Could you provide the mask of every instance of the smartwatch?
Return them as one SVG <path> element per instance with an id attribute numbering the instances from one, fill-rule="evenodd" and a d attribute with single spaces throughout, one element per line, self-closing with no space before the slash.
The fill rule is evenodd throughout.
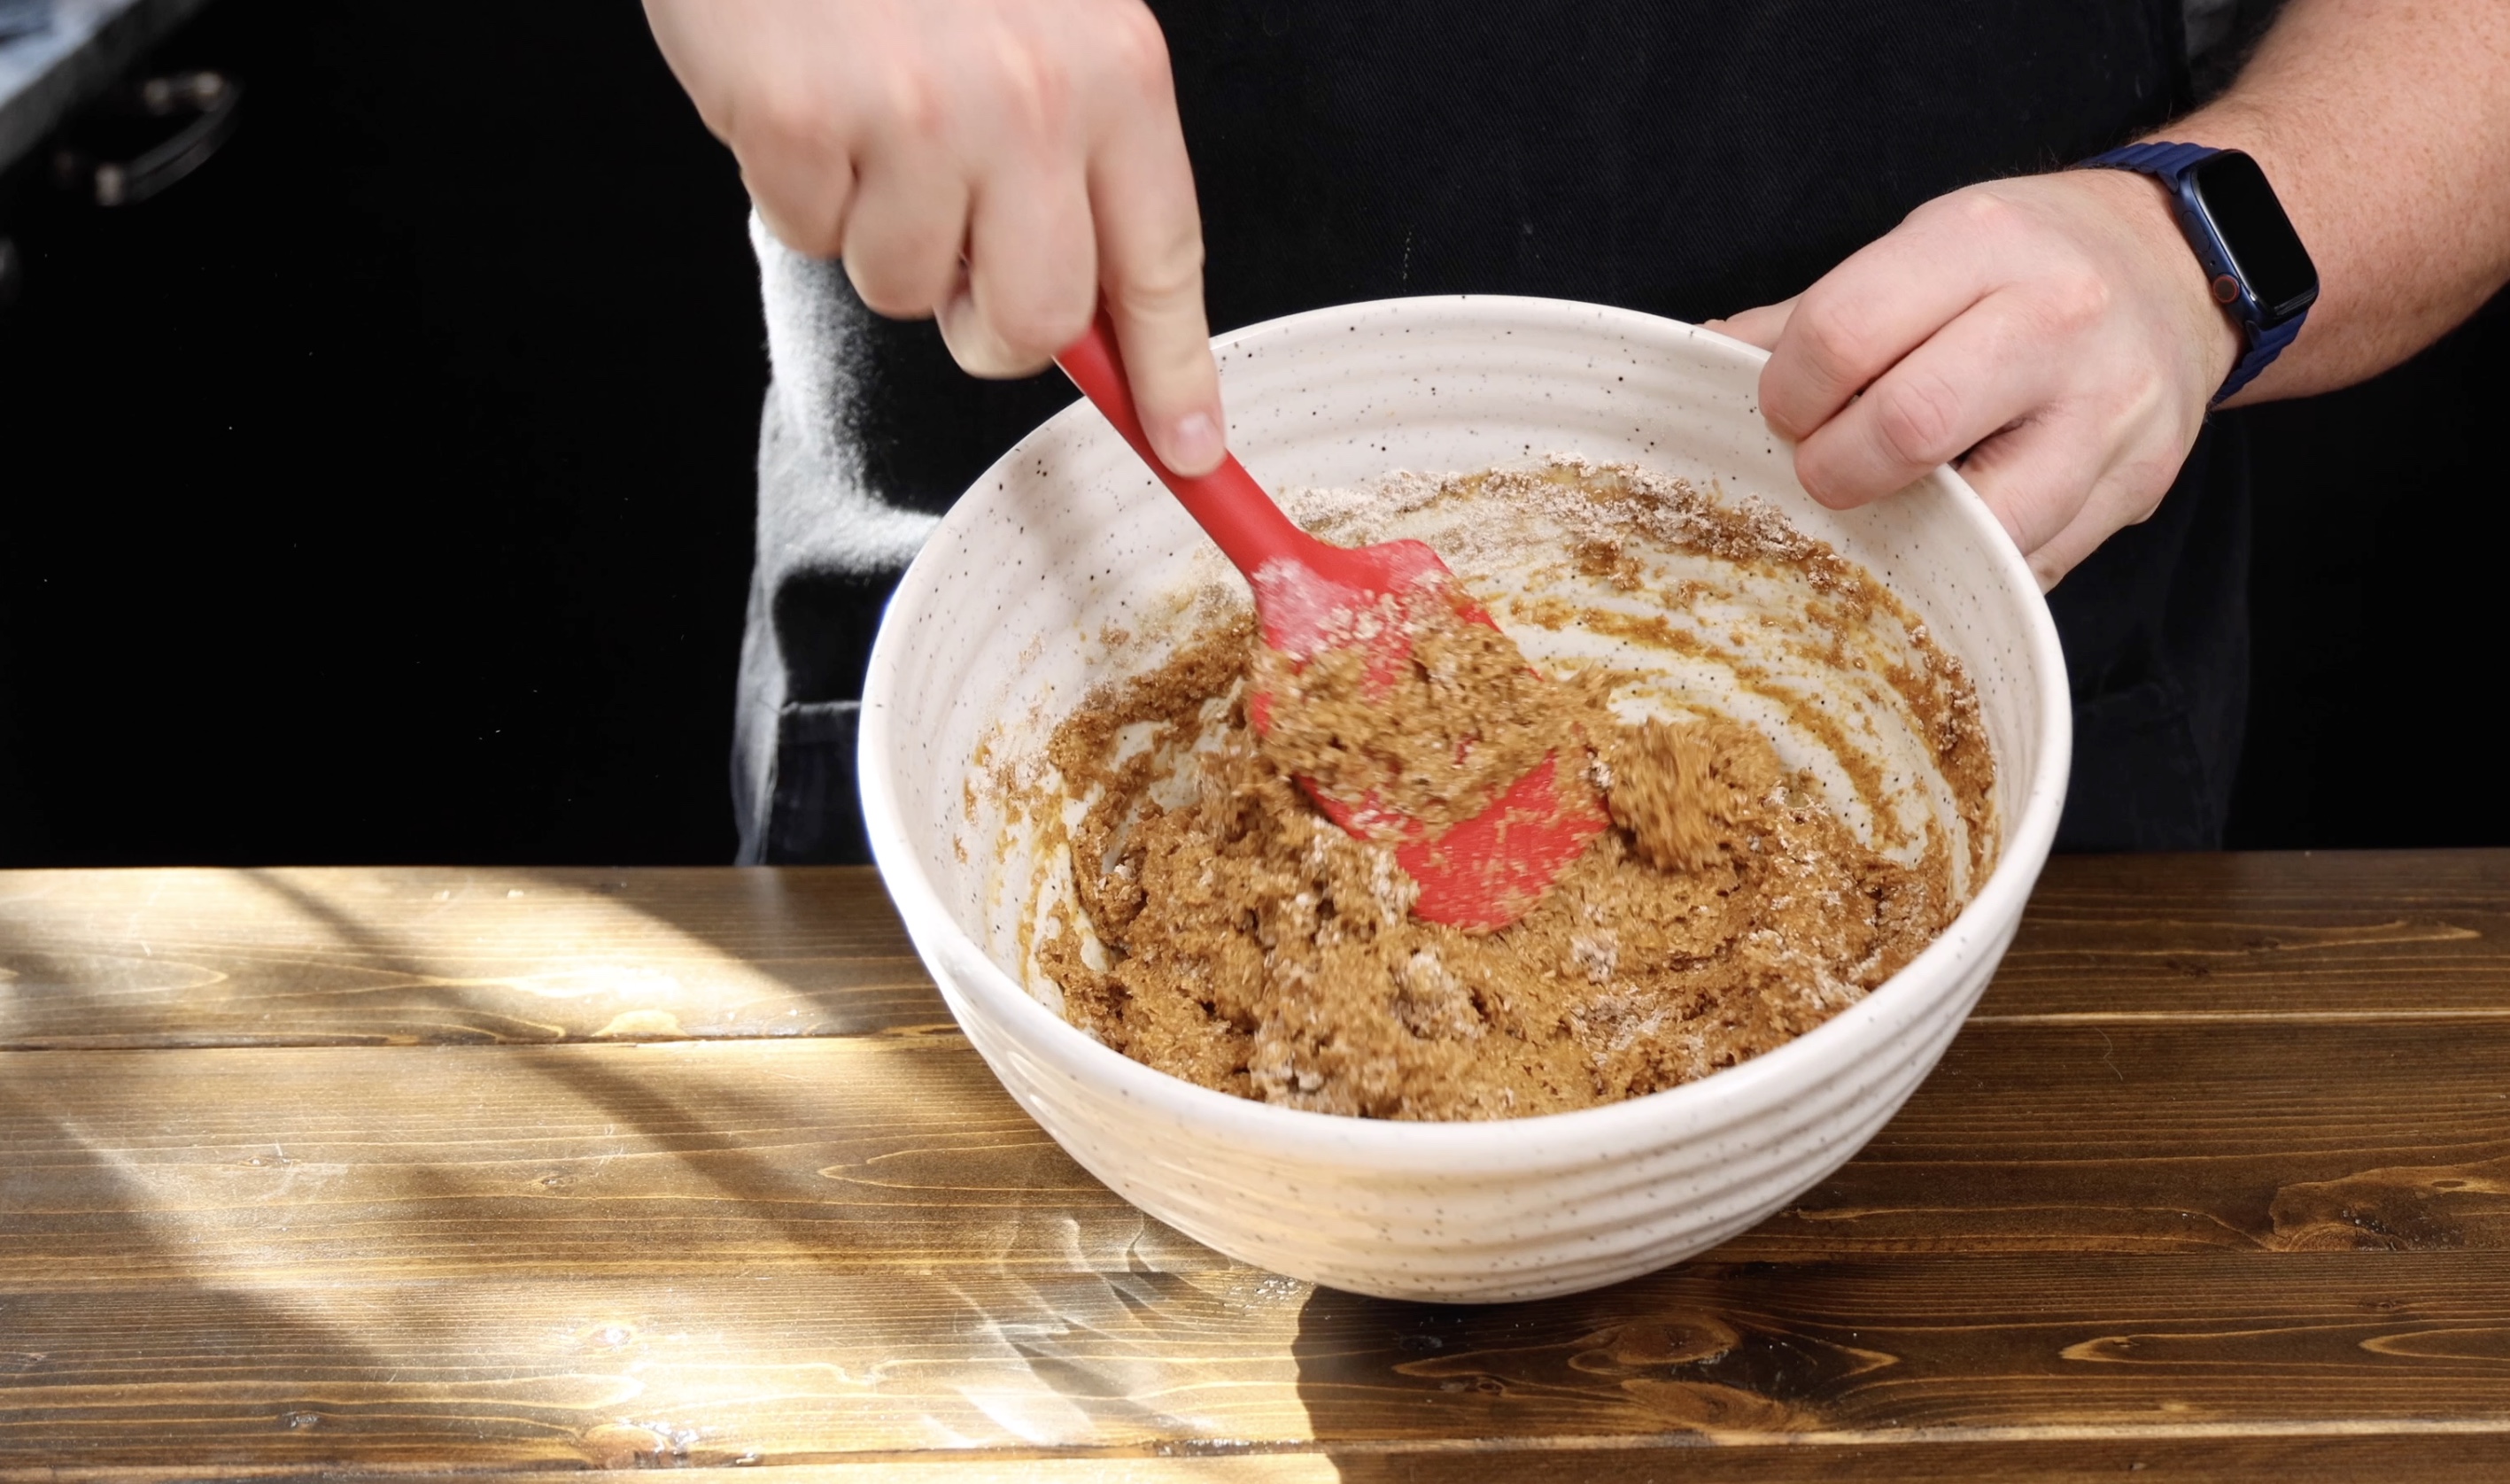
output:
<path id="1" fill-rule="evenodd" d="M 2315 267 L 2257 162 L 2243 152 L 2184 143 L 2156 142 L 2125 146 L 2083 161 L 2084 167 L 2123 169 L 2152 175 L 2170 191 L 2178 223 L 2208 277 L 2213 296 L 2241 328 L 2247 350 L 2208 405 L 2217 405 L 2246 385 L 2294 340 L 2320 289 Z"/>

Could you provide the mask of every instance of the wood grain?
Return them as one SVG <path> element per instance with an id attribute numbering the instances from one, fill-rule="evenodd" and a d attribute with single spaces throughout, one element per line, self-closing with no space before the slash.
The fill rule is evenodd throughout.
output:
<path id="1" fill-rule="evenodd" d="M 1086 1176 L 1013 1106 L 955 1033 L 919 1037 L 612 1046 L 222 1049 L 0 1053 L 0 1283 L 20 1290 L 107 1273 L 133 1278 L 271 1272 L 303 1279 L 627 1266 L 650 1274 L 707 1271 L 723 1263 L 928 1267 L 1026 1261 L 1011 1235 L 1048 1219 L 1119 1264 L 1147 1241 L 1164 1264 L 1210 1263 Z M 1853 1162 L 1728 1251 L 1770 1260 L 1903 1251 L 2510 1250 L 2510 1038 L 2469 1038 L 2439 1027 L 2298 1025 L 2161 1029 L 2026 1025 L 1970 1029 L 1892 1123 Z M 300 1203 L 323 1219 L 283 1224 L 272 1212 Z M 173 1248 L 152 1235 L 168 1223 L 185 1234 Z"/>
<path id="2" fill-rule="evenodd" d="M 284 1477 L 338 1472 L 781 1465 L 780 1479 L 1416 1480 L 2383 1476 L 2405 1481 L 2510 1473 L 2510 854 L 2355 856 L 2097 857 L 2054 862 L 2003 972 L 1936 1073 L 1861 1156 L 1790 1209 L 1701 1261 L 1594 1295 L 1489 1310 L 1403 1306 L 1317 1290 L 1236 1265 L 1145 1218 L 1078 1169 L 1010 1103 L 943 1015 L 872 879 L 862 872 L 135 872 L 0 875 L 0 1479 Z"/>
<path id="3" fill-rule="evenodd" d="M 2051 859 L 1979 1015 L 2048 1016 L 2114 1022 L 2156 1017 L 2358 1019 L 2420 1017 L 2467 1020 L 2510 1019 L 2510 850 L 2435 852 L 2062 856 Z"/>
<path id="4" fill-rule="evenodd" d="M 0 1047 L 518 1043 L 856 1035 L 927 1029 L 949 1018 L 868 868 L 485 870 L 413 868 L 0 873 Z M 2110 1024 L 2169 1018 L 2510 1020 L 2510 851 L 2055 858 L 1979 1014 Z"/>
<path id="5" fill-rule="evenodd" d="M 1023 1264 L 1039 1230 L 1065 1234 L 1118 1267 L 1145 1240 L 1170 1265 L 1210 1267 L 1222 1260 L 1154 1225 L 1072 1163 L 1008 1099 L 956 1034 L 904 1040 L 844 1038 L 618 1046 L 220 1049 L 0 1053 L 0 1143 L 13 1157 L 0 1175 L 0 1283 L 17 1292 L 109 1281 L 316 1282 L 424 1275 L 450 1278 L 543 1271 L 659 1279 L 722 1271 Z"/>
<path id="6" fill-rule="evenodd" d="M 803 1463 L 939 1449 L 1152 1450 L 1519 1438 L 1557 1444 L 1739 1439 L 1843 1443 L 2074 1436 L 2197 1439 L 2304 1430 L 2440 1431 L 2510 1440 L 2510 1291 L 2491 1253 L 2072 1259 L 1941 1257 L 1803 1265 L 1698 1263 L 1598 1293 L 1512 1309 L 1435 1310 L 1313 1291 L 1249 1271 L 863 1274 L 831 1267 L 648 1281 L 611 1275 L 247 1286 L 106 1284 L 12 1297 L 0 1459 L 10 1463 L 536 1466 L 616 1464 L 657 1450 L 691 1464 Z"/>
<path id="7" fill-rule="evenodd" d="M 1747 1484 L 1843 1478 L 1884 1484 L 1976 1478 L 2024 1484 L 2114 1484 L 2117 1480 L 2377 1479 L 2386 1484 L 2452 1484 L 2501 1478 L 2505 1450 L 2493 1435 L 2447 1427 L 2348 1433 L 2215 1433 L 2201 1437 L 1909 1438 L 1883 1447 L 1781 1440 L 1766 1446 L 1681 1438 L 1578 1445 L 1336 1447 L 1289 1452 L 1212 1451 L 1148 1456 L 1096 1452 L 1060 1456 L 1037 1450 L 957 1450 L 859 1462 L 782 1465 L 772 1477 L 779 1484 Z M 109 1479 L 125 1484 L 180 1484 L 228 1479 L 258 1481 L 273 1475 L 258 1469 L 133 1467 L 17 1471 L 0 1465 L 0 1481 Z M 669 1466 L 680 1484 L 760 1484 L 755 1467 L 689 1465 L 666 1446 L 633 1455 L 632 1466 Z M 548 1484 L 548 1470 L 438 1472 L 425 1467 L 368 1474 L 408 1484 Z"/>
<path id="8" fill-rule="evenodd" d="M 854 1035 L 916 1029 L 949 1020 L 873 873 L 867 870 L 370 868 L 366 869 L 0 872 L 0 1047 L 493 1043 Z"/>
<path id="9" fill-rule="evenodd" d="M 1016 1112 L 956 1036 L 532 1047 L 330 1047 L 7 1054 L 0 1077 L 0 1458 L 145 1463 L 173 1441 L 199 1462 L 599 1464 L 646 1433 L 699 1460 L 807 1460 L 944 1446 L 1151 1448 L 1166 1442 L 1711 1435 L 1896 1438 L 1914 1431 L 2295 1427 L 2316 1418 L 2394 1427 L 2436 1417 L 2510 1428 L 2510 1302 L 2502 1181 L 2439 1173 L 2441 1154 L 2510 1151 L 2509 1049 L 2413 1024 L 2367 1042 L 2357 1026 L 2213 1027 L 2203 1064 L 2151 1030 L 2033 1026 L 1975 1031 L 1878 1144 L 1813 1199 L 1702 1262 L 1594 1296 L 1502 1309 L 1426 1309 L 1318 1292 L 1235 1265 L 1151 1222 L 1087 1179 Z M 2341 1096 L 2317 1119 L 2290 1086 L 2293 1064 L 2326 1068 Z"/>

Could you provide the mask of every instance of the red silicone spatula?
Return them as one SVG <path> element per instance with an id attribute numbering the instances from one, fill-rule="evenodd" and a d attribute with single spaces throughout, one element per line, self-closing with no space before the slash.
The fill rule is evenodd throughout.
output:
<path id="1" fill-rule="evenodd" d="M 1292 522 L 1232 454 L 1210 475 L 1189 477 L 1172 473 L 1154 454 L 1132 401 L 1111 322 L 1103 311 L 1083 338 L 1058 356 L 1058 363 L 1249 581 L 1265 643 L 1301 664 L 1332 644 L 1368 643 L 1374 666 L 1401 663 L 1409 649 L 1400 628 L 1353 622 L 1377 609 L 1382 598 L 1453 580 L 1437 552 L 1416 540 L 1347 549 L 1316 540 Z M 1480 814 L 1438 830 L 1364 800 L 1353 806 L 1308 785 L 1326 816 L 1358 838 L 1385 842 L 1422 889 L 1413 910 L 1424 919 L 1476 932 L 1502 928 L 1521 917 L 1609 821 L 1580 777 L 1561 778 L 1555 754 L 1525 774 Z M 1466 615 L 1488 625 L 1488 615 L 1467 607 Z"/>

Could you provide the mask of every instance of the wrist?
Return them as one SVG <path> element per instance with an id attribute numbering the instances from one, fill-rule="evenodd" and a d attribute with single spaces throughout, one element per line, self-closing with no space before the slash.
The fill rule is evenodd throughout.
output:
<path id="1" fill-rule="evenodd" d="M 2291 159 L 2268 117 L 2242 104 L 2236 91 L 2177 121 L 2162 133 L 2139 138 L 2138 143 L 2150 143 L 2166 137 L 2192 140 L 2217 149 L 2240 151 L 2259 161 L 2277 183 L 2277 194 L 2290 206 L 2288 194 L 2295 184 Z M 2215 405 L 2220 406 L 2241 405 L 2261 400 L 2256 379 Z M 2246 355 L 2250 336 L 2226 312 L 2219 317 L 2232 323 L 2236 356 Z M 2258 376 L 2272 384 L 2288 359 L 2280 356 Z"/>
<path id="2" fill-rule="evenodd" d="M 2213 296 L 2207 274 L 2189 247 L 2178 223 L 2169 187 L 2150 176 L 2127 171 L 2091 169 L 2073 171 L 2086 188 L 2101 196 L 2111 219 L 2132 244 L 2137 260 L 2149 266 L 2145 281 L 2157 294 L 2152 308 L 2165 322 L 2170 341 L 2182 351 L 2184 371 L 2205 400 L 2224 383 L 2246 351 L 2246 337 L 2241 327 Z"/>
<path id="3" fill-rule="evenodd" d="M 2237 328 L 2245 350 L 2207 405 L 2222 405 L 2267 370 L 2296 340 L 2321 291 L 2315 264 L 2257 158 L 2245 151 L 2186 139 L 2148 141 L 2105 152 L 2083 164 L 2149 175 L 2164 184 L 2182 236 L 2207 279 L 2208 290 Z"/>
<path id="4" fill-rule="evenodd" d="M 2241 96 L 2241 88 L 2237 87 L 2156 133 L 2142 135 L 2135 143 L 2154 143 L 2158 140 L 2187 140 L 2224 151 L 2240 151 L 2263 167 L 2297 232 L 2308 225 L 2301 241 L 2317 241 L 2320 235 L 2309 196 L 2309 174 L 2296 163 L 2302 157 L 2292 148 L 2292 135 L 2270 109 L 2255 107 Z M 2222 400 L 2222 406 L 2241 406 L 2290 394 L 2283 387 L 2295 359 L 2287 351 L 2246 387 Z M 2310 314 L 2317 326 L 2311 345 L 2327 334 L 2327 318 L 2315 303 Z M 2234 321 L 2234 334 L 2239 337 L 2239 354 L 2247 354 L 2250 341 Z M 2269 395 L 2259 397 L 2259 382 L 2269 384 Z"/>

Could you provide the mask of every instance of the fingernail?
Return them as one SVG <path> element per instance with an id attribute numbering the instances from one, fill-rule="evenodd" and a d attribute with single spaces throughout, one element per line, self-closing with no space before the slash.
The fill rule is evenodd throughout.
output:
<path id="1" fill-rule="evenodd" d="M 1226 449 L 1219 427 L 1207 412 L 1197 411 L 1188 414 L 1175 424 L 1170 440 L 1171 464 L 1182 472 L 1201 472 L 1217 465 Z"/>

